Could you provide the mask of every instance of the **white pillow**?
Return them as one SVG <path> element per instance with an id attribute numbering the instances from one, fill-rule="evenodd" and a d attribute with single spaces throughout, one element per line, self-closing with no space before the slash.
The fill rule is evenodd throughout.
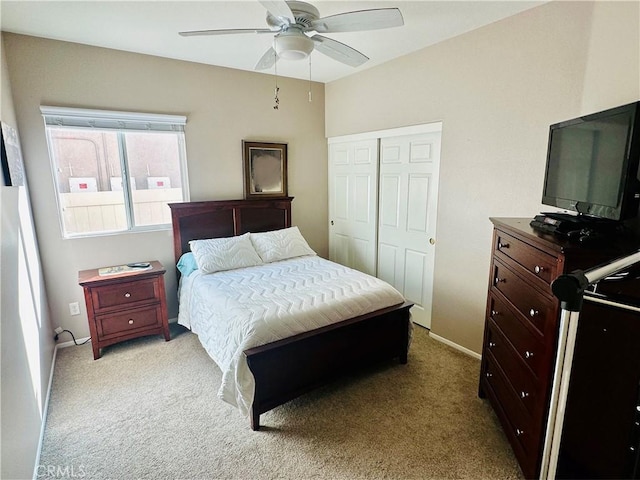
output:
<path id="1" fill-rule="evenodd" d="M 240 236 L 232 237 L 190 241 L 189 244 L 194 255 L 199 269 L 206 273 L 213 273 L 219 271 L 229 270 L 258 265 L 263 263 L 253 246 L 248 233 Z"/>
<path id="2" fill-rule="evenodd" d="M 295 257 L 307 255 L 316 255 L 316 252 L 311 249 L 297 227 L 290 227 L 290 228 L 260 233 L 251 233 L 250 237 L 255 249 L 264 262 L 268 263 Z"/>

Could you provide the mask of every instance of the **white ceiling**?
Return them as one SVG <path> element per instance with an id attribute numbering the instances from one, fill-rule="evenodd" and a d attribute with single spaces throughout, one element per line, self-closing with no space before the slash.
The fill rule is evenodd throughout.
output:
<path id="1" fill-rule="evenodd" d="M 178 31 L 229 28 L 268 28 L 265 21 L 266 9 L 257 1 L 222 0 L 208 1 L 174 0 L 170 1 L 104 1 L 100 0 L 62 1 L 0 0 L 0 26 L 3 31 L 48 38 L 251 71 L 264 52 L 272 45 L 271 34 L 250 34 L 195 37 L 180 37 Z M 403 14 L 405 26 L 368 32 L 325 34 L 364 53 L 371 59 L 359 68 L 348 67 L 317 52 L 311 54 L 311 80 L 326 83 L 385 62 L 545 3 L 541 1 L 491 1 L 487 0 L 465 1 L 377 1 L 357 0 L 347 1 L 318 0 L 310 2 L 320 11 L 321 17 L 349 11 L 375 8 L 398 7 Z M 277 62 L 278 75 L 309 80 L 309 61 L 282 61 Z M 272 74 L 273 68 L 265 72 Z"/>

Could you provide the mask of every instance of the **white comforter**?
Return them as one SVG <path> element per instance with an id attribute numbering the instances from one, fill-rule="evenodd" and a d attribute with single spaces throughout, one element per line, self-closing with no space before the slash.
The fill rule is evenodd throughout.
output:
<path id="1" fill-rule="evenodd" d="M 198 336 L 203 346 L 222 371 L 222 384 L 217 396 L 240 409 L 247 416 L 253 401 L 254 380 L 243 354 L 244 350 L 403 302 L 403 296 L 390 285 L 379 279 L 315 256 L 305 256 L 258 266 L 208 274 L 197 271 L 182 279 L 178 323 L 192 329 Z"/>

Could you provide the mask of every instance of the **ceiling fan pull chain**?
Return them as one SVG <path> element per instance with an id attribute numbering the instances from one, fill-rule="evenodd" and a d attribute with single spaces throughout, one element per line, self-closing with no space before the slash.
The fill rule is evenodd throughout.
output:
<path id="1" fill-rule="evenodd" d="M 273 107 L 274 111 L 279 109 L 279 95 L 278 97 L 279 91 L 278 83 L 277 68 L 277 54 L 274 48 L 274 58 L 275 56 L 274 62 L 275 82 L 274 99 L 275 103 Z"/>
<path id="2" fill-rule="evenodd" d="M 311 102 L 312 102 L 311 80 L 311 55 L 309 55 L 309 84 L 308 101 Z"/>

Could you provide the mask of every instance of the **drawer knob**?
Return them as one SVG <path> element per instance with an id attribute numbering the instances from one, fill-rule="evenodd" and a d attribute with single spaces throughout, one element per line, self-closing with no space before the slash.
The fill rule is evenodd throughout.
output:
<path id="1" fill-rule="evenodd" d="M 509 244 L 508 243 L 504 243 L 500 242 L 498 244 L 498 248 L 499 250 L 503 249 L 507 249 L 509 248 Z"/>
<path id="2" fill-rule="evenodd" d="M 537 274 L 539 274 L 544 271 L 544 267 L 536 265 L 534 268 L 534 272 Z"/>
<path id="3" fill-rule="evenodd" d="M 525 351 L 525 355 L 524 353 L 525 358 L 529 359 L 530 358 L 534 356 L 534 353 L 529 351 Z"/>
<path id="4" fill-rule="evenodd" d="M 528 396 L 529 398 L 529 393 L 525 391 L 521 391 L 520 393 L 520 397 L 523 399 L 527 398 Z"/>
<path id="5" fill-rule="evenodd" d="M 489 378 L 493 377 L 493 374 L 490 372 L 486 372 L 486 377 Z"/>
<path id="6" fill-rule="evenodd" d="M 497 277 L 495 279 L 495 284 L 504 283 L 506 282 L 506 279 Z"/>
<path id="7" fill-rule="evenodd" d="M 532 308 L 529 313 L 530 317 L 534 317 L 538 315 L 539 315 L 539 311 Z"/>
<path id="8" fill-rule="evenodd" d="M 490 341 L 488 345 L 490 349 L 491 348 L 492 348 L 496 346 L 496 344 L 497 343 L 493 342 Z"/>
<path id="9" fill-rule="evenodd" d="M 518 428 L 517 427 L 515 431 L 516 435 L 516 436 L 520 437 L 521 436 L 525 433 L 524 430 L 522 430 Z"/>
<path id="10" fill-rule="evenodd" d="M 131 326 L 132 325 L 134 324 L 134 320 L 133 319 L 129 319 L 128 322 Z"/>
<path id="11" fill-rule="evenodd" d="M 127 298 L 131 297 L 131 294 L 128 292 L 124 294 L 124 297 Z"/>
<path id="12" fill-rule="evenodd" d="M 491 310 L 491 316 L 494 317 L 498 316 L 500 314 L 499 312 L 495 310 Z"/>

